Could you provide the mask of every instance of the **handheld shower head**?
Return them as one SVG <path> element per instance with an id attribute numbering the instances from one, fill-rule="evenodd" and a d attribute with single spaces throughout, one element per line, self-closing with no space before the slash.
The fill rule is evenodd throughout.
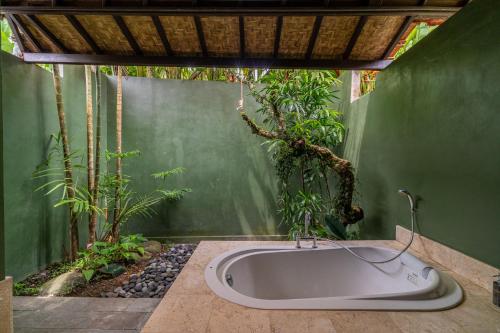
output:
<path id="1" fill-rule="evenodd" d="M 404 189 L 400 189 L 399 188 L 398 193 L 403 196 L 407 196 L 408 199 L 410 204 L 411 211 L 416 211 L 413 197 L 412 196 L 408 190 Z"/>

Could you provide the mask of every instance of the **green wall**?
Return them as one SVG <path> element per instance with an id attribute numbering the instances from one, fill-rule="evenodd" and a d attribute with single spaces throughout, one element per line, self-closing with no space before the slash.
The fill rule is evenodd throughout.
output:
<path id="1" fill-rule="evenodd" d="M 3 126 L 3 165 L 5 208 L 3 216 L 5 224 L 6 274 L 14 276 L 18 280 L 53 262 L 60 260 L 68 249 L 67 238 L 67 208 L 53 208 L 56 196 L 44 196 L 42 192 L 33 192 L 42 183 L 32 180 L 32 171 L 46 158 L 49 145 L 49 135 L 59 131 L 52 78 L 51 73 L 37 66 L 24 64 L 18 59 L 2 51 L 1 55 L 2 89 L 3 99 L 2 104 Z M 75 66 L 64 66 L 63 75 L 63 95 L 71 147 L 73 151 L 80 150 L 83 154 L 85 147 L 85 86 L 83 67 Z M 85 243 L 87 225 L 82 221 L 80 225 L 81 246 Z M 80 174 L 80 181 L 84 181 Z"/>
<path id="2" fill-rule="evenodd" d="M 3 58 L 4 57 L 0 56 L 0 164 L 0 228 L 0 281 L 5 278 L 5 261 L 6 257 L 5 236 L 4 211 L 4 192 L 3 179 L 4 181 L 3 172 L 3 111 L 3 91 L 2 87 L 3 77 L 2 71 L 3 65 Z"/>
<path id="3" fill-rule="evenodd" d="M 361 204 L 367 214 L 361 228 L 367 238 L 393 238 L 396 223 L 410 228 L 408 202 L 396 193 L 399 188 L 406 188 L 418 197 L 418 231 L 424 235 L 492 265 L 500 267 L 500 88 L 498 81 L 500 75 L 500 13 L 497 0 L 475 0 L 396 61 L 377 77 L 377 86 L 374 92 L 350 104 L 345 101 L 346 123 L 349 132 L 344 155 L 356 162 Z"/>
<path id="4" fill-rule="evenodd" d="M 185 174 L 168 178 L 166 185 L 170 187 L 190 187 L 193 191 L 179 202 L 163 204 L 158 210 L 159 214 L 151 220 L 137 219 L 131 221 L 129 231 L 157 237 L 189 236 L 267 235 L 284 234 L 278 229 L 279 219 L 276 215 L 276 180 L 273 167 L 268 156 L 267 147 L 262 145 L 263 140 L 252 135 L 248 127 L 241 119 L 235 107 L 240 94 L 239 85 L 219 82 L 165 80 L 138 78 L 124 78 L 123 83 L 124 106 L 123 125 L 123 150 L 128 151 L 137 149 L 141 151 L 141 157 L 125 160 L 124 173 L 134 178 L 133 189 L 140 193 L 151 191 L 162 185 L 151 178 L 152 173 L 180 166 L 186 168 Z M 108 95 L 108 139 L 113 150 L 115 121 L 116 81 L 110 77 Z M 257 109 L 252 97 L 246 97 L 247 110 Z"/>

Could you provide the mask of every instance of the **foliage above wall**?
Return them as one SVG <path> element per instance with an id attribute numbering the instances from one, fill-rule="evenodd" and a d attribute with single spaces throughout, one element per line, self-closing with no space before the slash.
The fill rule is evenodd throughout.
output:
<path id="1" fill-rule="evenodd" d="M 362 219 L 364 210 L 352 204 L 354 188 L 354 175 L 350 162 L 340 158 L 333 153 L 333 148 L 342 142 L 343 134 L 343 127 L 339 120 L 339 114 L 330 108 L 335 97 L 333 89 L 338 82 L 336 73 L 330 71 L 272 70 L 256 82 L 265 85 L 259 89 L 253 81 L 246 80 L 253 96 L 262 106 L 256 111 L 263 116 L 263 124 L 259 125 L 247 116 L 241 104 L 240 112 L 242 117 L 254 133 L 267 139 L 274 158 L 276 170 L 281 182 L 280 211 L 284 222 L 290 224 L 292 233 L 301 229 L 305 215 L 310 214 L 313 219 L 313 224 L 318 232 L 325 233 L 329 230 L 333 232 L 332 228 L 325 229 L 323 223 L 325 216 L 336 216 L 336 225 L 342 227 L 346 225 L 353 224 Z M 333 171 L 339 177 L 336 187 L 337 195 L 334 197 L 328 181 L 328 170 Z M 298 173 L 300 190 L 294 191 L 292 179 Z M 322 195 L 323 190 L 327 195 Z"/>

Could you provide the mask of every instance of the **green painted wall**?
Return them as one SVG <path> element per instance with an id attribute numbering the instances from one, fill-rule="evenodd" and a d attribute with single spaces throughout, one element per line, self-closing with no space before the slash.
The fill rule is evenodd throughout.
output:
<path id="1" fill-rule="evenodd" d="M 137 192 L 142 193 L 156 189 L 157 183 L 151 177 L 151 173 L 179 166 L 186 167 L 184 175 L 171 177 L 166 184 L 173 187 L 189 187 L 193 189 L 181 202 L 162 204 L 153 220 L 135 219 L 130 225 L 129 231 L 159 237 L 186 236 L 251 235 L 268 235 L 286 233 L 278 228 L 279 219 L 276 215 L 276 180 L 273 168 L 262 139 L 253 136 L 235 108 L 239 95 L 240 85 L 216 82 L 163 80 L 136 78 L 125 78 L 124 83 L 123 149 L 128 151 L 138 149 L 143 155 L 139 158 L 125 160 L 124 173 L 134 178 Z M 114 132 L 116 81 L 110 77 L 108 95 L 108 140 L 115 143 Z M 248 111 L 257 108 L 252 97 L 246 97 Z"/>
<path id="2" fill-rule="evenodd" d="M 3 182 L 4 178 L 3 175 L 3 110 L 3 78 L 2 72 L 3 64 L 3 57 L 0 56 L 0 164 L 0 228 L 0 281 L 5 278 L 5 264 L 6 252 L 5 241 L 4 206 L 4 190 Z"/>
<path id="3" fill-rule="evenodd" d="M 3 165 L 5 208 L 3 216 L 5 222 L 6 274 L 14 276 L 17 281 L 52 262 L 60 260 L 67 249 L 67 212 L 65 208 L 52 208 L 56 198 L 44 196 L 42 192 L 34 193 L 34 189 L 42 183 L 32 180 L 32 171 L 46 158 L 50 134 L 59 132 L 52 79 L 52 74 L 37 66 L 24 64 L 15 57 L 2 52 L 0 56 L 2 61 L 2 92 L 4 97 L 2 105 L 3 123 L 3 145 L 4 161 Z M 85 86 L 83 67 L 75 66 L 65 66 L 63 72 L 63 94 L 70 140 L 72 150 L 85 151 Z M 83 220 L 80 224 L 81 246 L 85 242 L 87 225 Z"/>
<path id="4" fill-rule="evenodd" d="M 410 227 L 407 201 L 395 192 L 400 188 L 406 188 L 419 197 L 418 230 L 421 234 L 500 268 L 500 86 L 497 81 L 500 76 L 500 43 L 496 42 L 500 34 L 500 13 L 497 0 L 475 0 L 395 62 L 377 77 L 377 90 L 350 105 L 344 103 L 349 134 L 345 149 L 345 156 L 356 161 L 360 200 L 367 216 L 361 227 L 366 238 L 393 238 L 396 224 Z"/>

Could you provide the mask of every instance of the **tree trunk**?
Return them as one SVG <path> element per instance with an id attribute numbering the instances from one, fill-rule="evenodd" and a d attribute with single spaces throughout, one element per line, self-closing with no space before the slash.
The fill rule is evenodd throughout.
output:
<path id="1" fill-rule="evenodd" d="M 85 65 L 86 98 L 87 142 L 87 176 L 88 184 L 89 202 L 91 206 L 95 207 L 95 199 L 94 195 L 95 189 L 94 154 L 93 126 L 93 109 L 92 86 L 92 73 L 90 65 Z M 95 242 L 96 225 L 97 217 L 96 211 L 92 210 L 89 214 L 89 225 L 88 244 L 91 244 Z"/>
<path id="2" fill-rule="evenodd" d="M 65 120 L 65 114 L 62 93 L 61 79 L 59 71 L 58 65 L 53 65 L 53 78 L 55 93 L 58 117 L 63 147 L 63 153 L 65 173 L 65 179 L 67 190 L 67 195 L 70 200 L 75 198 L 75 192 L 73 182 L 73 178 L 72 165 L 70 155 L 70 150 L 66 125 Z M 70 202 L 69 204 L 70 224 L 70 260 L 72 261 L 76 260 L 79 248 L 78 222 L 78 218 L 74 210 L 74 204 Z"/>
<path id="3" fill-rule="evenodd" d="M 337 156 L 328 148 L 308 143 L 303 140 L 297 140 L 289 143 L 290 148 L 294 149 L 297 154 L 313 156 L 321 160 L 339 176 L 339 193 L 335 201 L 335 207 L 343 225 L 353 224 L 361 220 L 364 214 L 360 206 L 352 205 L 352 201 L 355 183 L 353 170 L 350 162 Z M 251 129 L 253 133 L 268 139 L 284 139 L 283 134 L 266 130 L 260 127 L 252 120 L 248 116 L 241 107 L 240 114 L 243 119 Z"/>
<path id="4" fill-rule="evenodd" d="M 118 67 L 117 86 L 117 97 L 116 120 L 116 155 L 117 153 L 116 162 L 116 179 L 115 198 L 115 202 L 113 222 L 111 236 L 112 234 L 112 241 L 117 241 L 119 237 L 119 218 L 121 210 L 120 194 L 122 182 L 122 173 L 121 158 L 120 154 L 122 153 L 122 72 L 120 67 Z"/>
<path id="5" fill-rule="evenodd" d="M 99 192 L 100 170 L 101 148 L 101 83 L 101 78 L 99 72 L 99 66 L 96 66 L 95 78 L 96 86 L 96 134 L 95 157 L 95 162 L 94 185 L 94 190 L 93 195 L 95 206 L 98 207 L 99 205 Z M 93 217 L 92 223 L 94 223 L 94 235 L 97 224 L 97 212 L 94 212 Z"/>

